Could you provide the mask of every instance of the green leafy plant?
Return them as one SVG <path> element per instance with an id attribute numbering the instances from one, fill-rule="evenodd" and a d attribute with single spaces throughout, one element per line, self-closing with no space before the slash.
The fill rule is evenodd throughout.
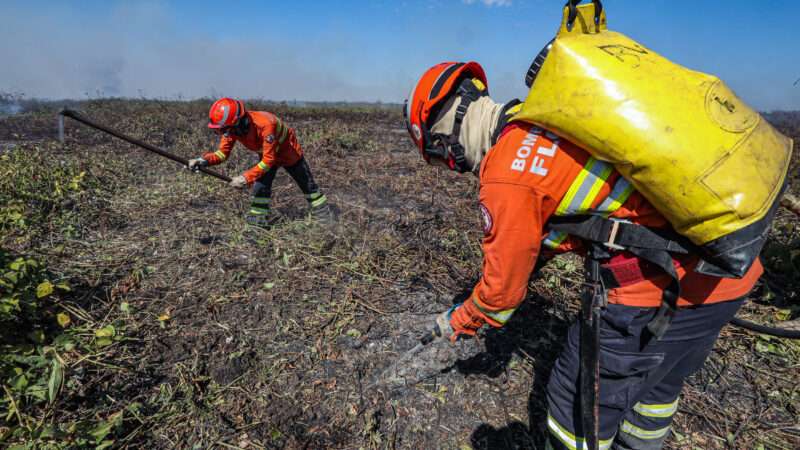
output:
<path id="1" fill-rule="evenodd" d="M 29 433 L 35 433 L 41 428 L 42 420 L 36 425 L 34 410 L 39 406 L 51 407 L 56 400 L 64 384 L 64 363 L 58 354 L 59 349 L 54 338 L 59 334 L 60 322 L 65 321 L 64 316 L 57 316 L 52 299 L 58 290 L 62 291 L 70 289 L 65 285 L 51 282 L 42 264 L 34 259 L 15 256 L 0 246 L 0 328 L 4 329 L 0 343 L 0 382 L 4 391 L 0 398 L 0 412 L 7 422 L 16 418 L 19 427 Z"/>

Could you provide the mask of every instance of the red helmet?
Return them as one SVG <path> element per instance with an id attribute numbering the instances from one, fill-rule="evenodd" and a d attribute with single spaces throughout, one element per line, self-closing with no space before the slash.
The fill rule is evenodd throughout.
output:
<path id="1" fill-rule="evenodd" d="M 411 90 L 404 106 L 404 114 L 408 131 L 417 147 L 421 150 L 423 158 L 429 162 L 431 156 L 439 158 L 447 164 L 451 169 L 463 172 L 467 171 L 463 148 L 458 141 L 461 121 L 469 103 L 483 95 L 488 95 L 486 76 L 481 66 L 475 62 L 462 63 L 454 62 L 445 62 L 436 65 L 426 71 L 418 82 Z M 452 135 L 442 135 L 430 133 L 428 120 L 436 117 L 443 103 L 454 92 L 462 97 L 462 102 L 457 112 L 456 123 Z M 475 83 L 471 82 L 475 78 L 483 84 L 483 89 L 477 88 Z"/>
<path id="2" fill-rule="evenodd" d="M 241 101 L 229 98 L 221 98 L 213 104 L 209 113 L 209 122 L 208 127 L 213 129 L 217 132 L 221 134 L 226 132 L 232 128 L 239 126 L 245 114 L 245 110 Z"/>

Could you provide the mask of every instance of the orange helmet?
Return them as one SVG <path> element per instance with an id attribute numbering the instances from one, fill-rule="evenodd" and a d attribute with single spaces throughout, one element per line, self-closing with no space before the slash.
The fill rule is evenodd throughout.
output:
<path id="1" fill-rule="evenodd" d="M 230 129 L 241 126 L 245 115 L 245 110 L 241 101 L 229 98 L 221 98 L 213 104 L 209 113 L 209 120 L 208 127 L 220 134 L 227 133 Z"/>
<path id="2" fill-rule="evenodd" d="M 469 103 L 488 93 L 486 78 L 482 67 L 476 62 L 461 63 L 455 62 L 445 62 L 436 65 L 426 71 L 410 92 L 404 106 L 404 112 L 407 128 L 415 144 L 421 151 L 423 158 L 429 163 L 432 156 L 440 159 L 452 169 L 461 172 L 468 171 L 463 147 L 458 141 L 461 123 Z M 454 92 L 463 99 L 457 109 L 455 122 L 452 133 L 448 135 L 430 133 L 428 120 L 437 117 L 444 102 Z M 483 88 L 478 87 L 473 79 L 479 80 Z"/>

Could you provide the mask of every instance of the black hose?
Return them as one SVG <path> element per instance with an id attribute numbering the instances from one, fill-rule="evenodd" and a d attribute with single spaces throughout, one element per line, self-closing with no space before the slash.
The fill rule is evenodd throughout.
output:
<path id="1" fill-rule="evenodd" d="M 734 317 L 730 322 L 731 324 L 754 331 L 764 334 L 778 337 L 787 338 L 800 339 L 800 330 L 794 330 L 772 327 L 758 324 Z"/>

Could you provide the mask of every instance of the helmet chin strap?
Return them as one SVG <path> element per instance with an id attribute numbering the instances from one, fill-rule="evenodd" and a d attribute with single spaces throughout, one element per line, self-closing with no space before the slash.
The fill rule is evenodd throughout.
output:
<path id="1" fill-rule="evenodd" d="M 249 119 L 246 114 L 237 120 L 235 124 L 227 128 L 224 128 L 224 137 L 229 138 L 231 133 L 237 136 L 246 135 L 249 130 L 250 124 Z"/>

